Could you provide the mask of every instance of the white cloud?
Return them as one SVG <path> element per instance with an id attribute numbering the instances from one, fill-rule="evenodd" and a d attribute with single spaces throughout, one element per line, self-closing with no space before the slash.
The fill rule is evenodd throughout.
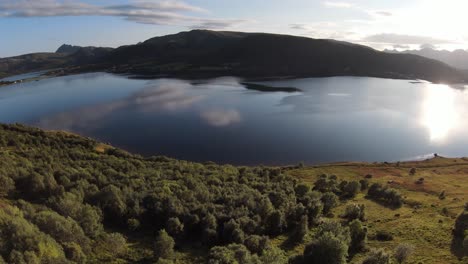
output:
<path id="1" fill-rule="evenodd" d="M 0 17 L 44 17 L 67 16 L 111 16 L 120 17 L 130 21 L 147 24 L 166 25 L 180 25 L 192 27 L 215 28 L 226 28 L 246 22 L 246 20 L 226 19 L 209 19 L 198 16 L 190 15 L 185 13 L 207 13 L 205 9 L 179 1 L 172 0 L 150 1 L 132 1 L 128 4 L 120 5 L 97 5 L 89 4 L 79 1 L 39 0 L 0 0 Z"/>
<path id="2" fill-rule="evenodd" d="M 367 42 L 375 43 L 392 44 L 398 44 L 402 45 L 415 44 L 419 45 L 424 44 L 430 44 L 434 45 L 441 44 L 449 44 L 453 43 L 452 41 L 424 36 L 411 35 L 407 35 L 387 33 L 377 34 L 368 36 L 362 39 L 362 41 Z"/>
<path id="3" fill-rule="evenodd" d="M 329 1 L 325 1 L 324 4 L 326 7 L 337 8 L 351 8 L 355 6 L 354 4 L 347 2 L 339 2 Z"/>

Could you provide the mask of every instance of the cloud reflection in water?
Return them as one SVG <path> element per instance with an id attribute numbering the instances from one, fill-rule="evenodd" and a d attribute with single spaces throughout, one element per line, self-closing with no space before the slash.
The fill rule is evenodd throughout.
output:
<path id="1" fill-rule="evenodd" d="M 182 81 L 162 80 L 154 84 L 143 89 L 126 98 L 119 100 L 107 103 L 79 108 L 72 112 L 61 113 L 41 119 L 38 123 L 39 126 L 54 129 L 90 128 L 95 127 L 96 123 L 116 111 L 128 108 L 134 108 L 141 112 L 177 111 L 189 108 L 194 104 L 204 99 L 203 95 L 191 95 L 188 90 L 192 87 L 189 83 Z"/>
<path id="2" fill-rule="evenodd" d="M 61 113 L 43 118 L 38 121 L 38 125 L 50 129 L 63 129 L 67 130 L 82 129 L 92 129 L 98 127 L 99 123 L 116 111 L 132 108 L 142 113 L 172 112 L 184 110 L 188 109 L 206 98 L 206 95 L 200 94 L 200 90 L 194 89 L 194 85 L 186 81 L 161 79 L 153 82 L 147 87 L 123 99 L 111 102 L 79 108 L 74 111 Z M 234 109 L 228 109 L 216 108 L 209 110 L 199 110 L 198 115 L 209 125 L 218 127 L 225 126 L 240 122 L 242 118 L 240 112 Z M 237 79 L 215 79 L 213 82 L 206 82 L 206 84 L 196 84 L 197 86 L 203 85 L 208 88 L 214 85 L 218 86 L 221 80 L 223 85 L 228 82 L 229 86 L 233 85 Z M 239 83 L 237 81 L 238 87 L 241 87 Z"/>

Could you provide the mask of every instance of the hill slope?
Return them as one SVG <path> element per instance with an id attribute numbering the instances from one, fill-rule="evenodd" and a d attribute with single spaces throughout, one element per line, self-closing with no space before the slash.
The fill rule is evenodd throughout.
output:
<path id="1" fill-rule="evenodd" d="M 14 64 L 8 59 L 0 59 L 0 74 L 4 75 L 49 67 L 68 67 L 67 73 L 100 70 L 105 70 L 113 72 L 141 74 L 154 76 L 195 77 L 193 78 L 233 75 L 255 78 L 349 76 L 365 76 L 391 78 L 420 79 L 436 82 L 458 83 L 467 81 L 467 75 L 441 62 L 414 55 L 404 54 L 393 54 L 380 52 L 364 46 L 331 40 L 315 39 L 294 36 L 258 33 L 222 32 L 203 30 L 195 30 L 176 34 L 153 38 L 135 45 L 123 46 L 114 50 L 102 48 L 98 49 L 83 48 L 68 56 L 52 54 L 50 60 L 35 64 L 30 62 L 25 58 L 21 64 Z M 55 62 L 53 56 L 60 56 L 63 63 Z"/>
<path id="2" fill-rule="evenodd" d="M 465 76 L 456 70 L 441 62 L 413 55 L 401 54 L 390 54 L 377 51 L 367 47 L 339 41 L 316 39 L 292 36 L 258 33 L 220 32 L 201 30 L 195 30 L 151 39 L 140 44 L 118 48 L 110 54 L 109 61 L 122 71 L 151 74 L 182 74 L 195 76 L 204 75 L 237 75 L 249 77 L 266 77 L 283 76 L 306 77 L 337 76 L 341 75 L 364 76 L 395 78 L 416 78 L 439 82 L 456 82 L 463 81 Z"/>
<path id="3" fill-rule="evenodd" d="M 365 257 L 373 254 L 368 248 L 383 248 L 389 253 L 401 243 L 411 243 L 416 249 L 405 263 L 455 263 L 464 253 L 458 242 L 453 244 L 451 231 L 455 224 L 455 219 L 468 199 L 468 160 L 437 158 L 428 161 L 391 164 L 344 163 L 311 167 L 237 167 L 210 163 L 200 164 L 160 157 L 142 158 L 93 140 L 62 132 L 47 132 L 18 125 L 0 125 L 0 244 L 0 262 L 15 263 L 154 263 L 159 259 L 159 263 L 285 263 L 292 263 L 332 263 L 330 258 L 338 259 L 340 263 L 360 263 Z M 463 235 L 463 229 L 468 229 L 464 214 L 460 215 L 457 225 L 457 232 Z M 416 168 L 412 175 L 408 174 L 411 168 Z"/>

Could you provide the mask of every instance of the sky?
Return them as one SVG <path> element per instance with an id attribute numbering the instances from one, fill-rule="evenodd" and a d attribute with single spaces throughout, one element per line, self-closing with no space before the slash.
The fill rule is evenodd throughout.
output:
<path id="1" fill-rule="evenodd" d="M 352 0 L 346 1 L 308 0 L 126 0 L 0 0 L 0 58 L 34 52 L 53 52 L 63 43 L 84 46 L 94 46 L 115 47 L 136 43 L 157 36 L 195 29 L 202 29 L 276 33 L 305 36 L 315 38 L 329 38 L 367 45 L 380 50 L 388 48 L 401 50 L 408 49 L 417 49 L 421 46 L 452 50 L 457 49 L 468 49 L 468 18 L 465 14 L 468 7 L 468 0 Z"/>

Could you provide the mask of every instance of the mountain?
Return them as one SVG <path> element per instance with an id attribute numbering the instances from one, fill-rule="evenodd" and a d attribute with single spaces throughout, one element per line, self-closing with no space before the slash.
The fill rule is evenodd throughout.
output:
<path id="1" fill-rule="evenodd" d="M 459 49 L 459 50 L 450 51 L 446 50 L 438 50 L 430 48 L 421 48 L 423 49 L 415 50 L 398 51 L 396 50 L 384 50 L 388 53 L 411 54 L 418 55 L 424 57 L 441 61 L 451 66 L 459 69 L 468 70 L 468 51 Z"/>
<path id="2" fill-rule="evenodd" d="M 65 67 L 69 65 L 68 63 L 69 59 L 66 54 L 58 53 L 33 53 L 19 56 L 4 58 L 0 58 L 0 78 L 19 74 L 56 68 Z"/>
<path id="3" fill-rule="evenodd" d="M 438 156 L 425 161 L 389 163 L 338 163 L 309 167 L 301 165 L 284 167 L 239 167 L 208 162 L 203 164 L 177 160 L 160 156 L 144 158 L 90 139 L 64 132 L 48 132 L 20 125 L 0 125 L 0 263 L 250 263 L 254 264 L 363 263 L 363 259 L 376 255 L 368 248 L 381 248 L 384 256 L 409 244 L 414 251 L 404 263 L 456 263 L 468 253 L 463 247 L 468 238 L 468 197 L 468 158 L 449 159 Z"/>
<path id="4" fill-rule="evenodd" d="M 368 47 L 334 40 L 318 39 L 276 34 L 211 31 L 207 30 L 194 30 L 176 34 L 153 38 L 135 45 L 123 46 L 113 50 L 104 48 L 81 48 L 74 53 L 66 56 L 64 65 L 66 72 L 78 72 L 104 70 L 119 73 L 129 73 L 154 76 L 190 77 L 194 78 L 233 75 L 250 78 L 307 77 L 350 76 L 365 76 L 389 78 L 420 79 L 436 82 L 465 82 L 467 78 L 465 74 L 441 62 L 410 54 L 392 54 L 378 51 Z M 16 68 L 10 67 L 10 72 Z M 5 72 L 0 67 L 0 72 Z"/>
<path id="5" fill-rule="evenodd" d="M 112 48 L 88 47 L 83 47 L 66 45 L 62 45 L 55 53 L 34 53 L 12 57 L 4 58 L 0 58 L 0 78 L 13 75 L 44 70 L 62 68 L 70 68 L 93 64 L 101 61 L 103 57 L 113 50 Z"/>
<path id="6" fill-rule="evenodd" d="M 58 48 L 56 52 L 57 53 L 59 53 L 72 54 L 76 52 L 83 47 L 70 45 L 66 44 L 64 44 Z"/>

